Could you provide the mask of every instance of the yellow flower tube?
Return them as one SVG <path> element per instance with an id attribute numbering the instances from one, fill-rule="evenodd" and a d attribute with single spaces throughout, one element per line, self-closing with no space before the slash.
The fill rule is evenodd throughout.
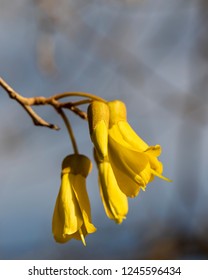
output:
<path id="1" fill-rule="evenodd" d="M 73 238 L 82 241 L 84 245 L 86 245 L 85 236 L 96 231 L 96 229 L 91 222 L 91 213 L 90 204 L 86 188 L 86 178 L 91 170 L 92 166 L 91 162 L 86 156 L 77 154 L 67 156 L 63 161 L 62 166 L 61 180 L 61 184 L 58 196 L 56 202 L 53 216 L 52 225 L 52 230 L 55 240 L 60 243 L 64 243 L 68 241 Z"/>

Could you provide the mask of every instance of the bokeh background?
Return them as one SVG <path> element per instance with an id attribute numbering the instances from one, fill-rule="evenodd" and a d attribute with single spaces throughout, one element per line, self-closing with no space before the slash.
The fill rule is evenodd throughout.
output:
<path id="1" fill-rule="evenodd" d="M 107 99 L 121 99 L 127 104 L 129 122 L 140 136 L 151 145 L 161 144 L 163 152 L 160 158 L 164 165 L 164 175 L 172 179 L 173 184 L 157 179 L 153 182 L 137 198 L 129 200 L 129 215 L 122 225 L 117 225 L 106 217 L 102 206 L 97 183 L 97 171 L 95 166 L 87 181 L 92 211 L 93 222 L 99 230 L 95 233 L 86 237 L 87 248 L 75 239 L 63 246 L 54 242 L 51 232 L 51 219 L 60 181 L 60 167 L 63 158 L 72 151 L 66 130 L 59 116 L 49 107 L 38 107 L 37 112 L 48 121 L 59 125 L 62 129 L 58 132 L 45 128 L 33 126 L 30 118 L 18 104 L 9 98 L 4 91 L 0 88 L 0 259 L 208 259 L 208 172 L 207 168 L 208 148 L 208 93 L 208 0 L 202 0 L 18 0 L 12 1 L 0 0 L 0 74 L 15 90 L 28 97 L 38 95 L 48 96 L 65 91 L 81 91 L 90 92 Z M 89 137 L 87 123 L 69 113 L 81 152 L 92 158 L 92 146 Z"/>

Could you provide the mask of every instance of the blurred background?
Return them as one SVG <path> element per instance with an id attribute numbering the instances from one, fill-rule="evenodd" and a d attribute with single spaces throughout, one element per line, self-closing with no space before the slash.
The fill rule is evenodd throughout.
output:
<path id="1" fill-rule="evenodd" d="M 97 179 L 97 171 L 95 166 L 86 183 L 91 203 L 93 224 L 98 228 L 97 232 L 86 237 L 87 247 L 75 240 L 63 245 L 57 244 L 53 239 L 51 231 L 51 222 L 54 206 L 60 183 L 61 162 L 66 155 L 72 152 L 66 129 L 58 115 L 49 107 L 37 107 L 36 111 L 47 121 L 59 125 L 62 129 L 58 132 L 45 128 L 33 126 L 31 119 L 17 103 L 10 99 L 4 91 L 0 88 L 0 259 L 208 259 L 208 174 L 207 170 L 208 116 L 208 1 L 204 0 L 54 0 L 18 0 L 14 1 L 0 0 L 0 75 L 18 92 L 27 97 L 40 95 L 47 96 L 66 91 L 83 91 L 95 94 L 109 100 L 120 99 L 126 103 L 129 122 L 138 134 L 150 145 L 160 144 L 164 150 L 160 158 L 164 165 L 164 175 L 172 179 L 174 183 L 168 183 L 156 178 L 137 198 L 129 200 L 129 211 L 127 219 L 119 226 L 106 217 L 99 194 Z M 72 123 L 81 153 L 87 154 L 92 160 L 92 145 L 89 137 L 87 123 L 70 113 L 68 115 Z"/>

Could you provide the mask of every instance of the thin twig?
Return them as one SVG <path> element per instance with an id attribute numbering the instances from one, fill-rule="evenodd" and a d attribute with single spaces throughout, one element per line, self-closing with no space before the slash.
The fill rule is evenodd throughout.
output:
<path id="1" fill-rule="evenodd" d="M 85 120 L 87 120 L 87 116 L 86 112 L 85 112 L 81 110 L 75 106 L 72 104 L 74 103 L 68 102 L 64 103 L 61 103 L 61 106 L 59 107 L 69 109 L 74 113 L 80 117 Z"/>
<path id="2" fill-rule="evenodd" d="M 24 108 L 30 116 L 32 118 L 34 125 L 38 126 L 42 126 L 50 128 L 50 129 L 59 130 L 60 128 L 56 125 L 49 123 L 40 117 L 30 106 L 24 105 L 23 106 Z"/>
<path id="3" fill-rule="evenodd" d="M 29 103 L 30 98 L 26 98 L 22 96 L 14 90 L 0 77 L 0 86 L 8 93 L 9 97 L 16 100 L 24 109 L 30 116 L 31 117 L 34 124 L 34 125 L 39 126 L 44 126 L 53 129 L 57 130 L 60 129 L 56 125 L 49 123 L 43 119 L 34 111 L 30 105 L 30 101 Z"/>
<path id="4" fill-rule="evenodd" d="M 65 93 L 60 93 L 52 96 L 51 98 L 58 100 L 63 98 L 75 96 L 90 98 L 91 100 L 95 100 L 100 101 L 105 103 L 108 102 L 104 99 L 98 96 L 94 95 L 90 93 L 82 92 L 63 92 Z"/>

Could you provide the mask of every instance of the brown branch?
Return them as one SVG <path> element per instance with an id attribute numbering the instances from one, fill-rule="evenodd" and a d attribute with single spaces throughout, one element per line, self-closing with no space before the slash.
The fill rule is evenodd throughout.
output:
<path id="1" fill-rule="evenodd" d="M 59 129 L 58 126 L 55 125 L 47 122 L 43 119 L 34 111 L 30 105 L 30 102 L 31 98 L 26 98 L 22 96 L 14 90 L 0 77 L 0 85 L 8 94 L 10 98 L 16 100 L 25 110 L 28 113 L 32 120 L 35 126 L 44 126 L 53 129 L 57 130 Z"/>
<path id="2" fill-rule="evenodd" d="M 43 119 L 33 110 L 32 106 L 45 105 L 50 105 L 59 113 L 61 108 L 65 108 L 70 110 L 77 115 L 83 119 L 87 120 L 87 114 L 79 109 L 77 106 L 84 104 L 90 103 L 92 99 L 89 99 L 89 98 L 90 96 L 95 99 L 99 100 L 103 100 L 102 99 L 93 95 L 86 93 L 79 92 L 79 93 L 74 92 L 72 93 L 69 92 L 57 94 L 47 98 L 43 96 L 30 97 L 28 98 L 24 97 L 18 93 L 0 77 L 0 85 L 8 94 L 10 98 L 16 100 L 24 109 L 29 115 L 36 126 L 42 126 L 57 130 L 59 129 L 59 127 L 53 124 L 49 123 Z M 84 97 L 88 99 L 82 100 L 75 102 L 60 102 L 59 100 L 63 98 L 70 97 L 72 96 L 80 96 Z"/>
<path id="3" fill-rule="evenodd" d="M 40 117 L 31 107 L 27 105 L 23 105 L 23 107 L 27 112 L 30 116 L 31 117 L 34 124 L 34 125 L 39 126 L 44 126 L 55 130 L 59 130 L 59 127 L 56 125 L 49 123 Z"/>
<path id="4" fill-rule="evenodd" d="M 87 120 L 87 116 L 86 112 L 82 111 L 74 105 L 75 104 L 71 102 L 67 102 L 65 103 L 61 103 L 61 107 L 64 108 L 69 109 L 74 113 L 80 117 L 85 120 Z"/>

